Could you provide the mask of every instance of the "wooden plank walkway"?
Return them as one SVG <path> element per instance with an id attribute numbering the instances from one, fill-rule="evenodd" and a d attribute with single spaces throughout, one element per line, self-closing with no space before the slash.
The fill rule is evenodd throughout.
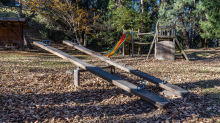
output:
<path id="1" fill-rule="evenodd" d="M 164 108 L 168 106 L 170 102 L 158 96 L 147 91 L 143 89 L 141 90 L 137 90 L 137 86 L 124 80 L 105 71 L 98 67 L 96 67 L 90 64 L 72 56 L 57 49 L 50 46 L 43 46 L 41 42 L 37 42 L 35 40 L 33 44 L 58 56 L 80 67 L 91 72 L 92 73 L 110 82 L 124 90 L 129 92 L 135 95 L 140 97 L 146 101 L 160 108 Z"/>
<path id="2" fill-rule="evenodd" d="M 64 40 L 63 43 L 73 47 L 76 49 L 81 51 L 89 55 L 99 58 L 99 59 L 104 61 L 120 69 L 133 74 L 155 84 L 160 87 L 170 91 L 181 96 L 185 96 L 188 92 L 188 91 L 181 88 L 177 86 L 171 84 L 167 82 L 166 84 L 163 84 L 161 79 L 155 77 L 143 72 L 129 66 L 126 66 L 121 63 L 117 63 L 114 61 L 104 56 L 100 55 L 97 53 L 91 50 L 86 48 L 79 45 L 66 40 Z"/>

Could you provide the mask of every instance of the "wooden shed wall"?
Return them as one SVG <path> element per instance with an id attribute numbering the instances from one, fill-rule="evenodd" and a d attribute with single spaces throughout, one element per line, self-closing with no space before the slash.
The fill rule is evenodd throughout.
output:
<path id="1" fill-rule="evenodd" d="M 11 30 L 7 28 L 3 28 L 2 30 L 0 27 L 0 46 L 5 46 L 5 43 L 15 43 L 20 46 L 24 45 L 23 44 L 23 40 L 20 41 L 19 37 Z M 19 29 L 15 29 L 17 28 L 13 29 L 17 34 L 21 34 L 19 32 Z M 21 37 L 23 37 L 22 35 Z"/>

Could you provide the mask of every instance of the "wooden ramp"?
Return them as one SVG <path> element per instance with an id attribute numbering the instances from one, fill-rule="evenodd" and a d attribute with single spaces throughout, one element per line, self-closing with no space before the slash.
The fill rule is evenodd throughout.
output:
<path id="1" fill-rule="evenodd" d="M 98 67 L 96 67 L 90 64 L 72 56 L 57 49 L 50 46 L 43 46 L 41 42 L 37 42 L 35 40 L 33 44 L 58 56 L 74 64 L 79 67 L 89 71 L 94 74 L 110 82 L 124 90 L 129 92 L 135 95 L 140 97 L 146 101 L 160 108 L 164 108 L 168 106 L 170 102 L 158 96 L 147 91 L 143 89 L 139 90 L 137 90 L 137 86 L 133 84 L 119 78 L 105 71 Z"/>
<path id="2" fill-rule="evenodd" d="M 104 61 L 111 65 L 112 65 L 120 69 L 133 74 L 141 78 L 143 78 L 143 79 L 153 83 L 160 87 L 170 91 L 176 94 L 181 96 L 185 96 L 188 92 L 188 91 L 181 88 L 177 86 L 173 85 L 169 83 L 163 84 L 161 79 L 155 77 L 143 72 L 129 66 L 126 66 L 120 63 L 117 63 L 112 60 L 93 51 L 84 47 L 77 45 L 79 44 L 73 43 L 69 41 L 64 40 L 63 43 L 73 47 L 76 49 L 81 51 L 89 55 L 99 58 L 99 59 Z"/>

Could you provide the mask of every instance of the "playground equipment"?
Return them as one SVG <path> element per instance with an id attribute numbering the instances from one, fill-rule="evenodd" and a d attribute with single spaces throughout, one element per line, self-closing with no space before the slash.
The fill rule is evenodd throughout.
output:
<path id="1" fill-rule="evenodd" d="M 138 46 L 138 56 L 140 56 L 140 52 L 141 50 L 140 45 L 145 45 L 150 44 L 152 43 L 146 43 L 142 42 L 141 43 L 139 39 L 138 40 L 134 40 L 133 38 L 134 32 L 139 32 L 136 34 L 140 34 L 141 35 L 146 33 L 140 33 L 138 29 L 138 31 L 133 31 L 133 29 L 131 30 L 123 30 L 123 34 L 121 38 L 117 43 L 112 49 L 109 53 L 103 54 L 107 57 L 110 58 L 110 56 L 114 55 L 122 45 L 123 47 L 123 59 L 125 55 L 125 54 L 129 54 L 130 56 L 130 42 L 132 45 L 132 55 L 131 55 L 133 58 L 134 54 L 134 44 L 137 44 Z M 128 47 L 127 50 L 125 50 L 125 44 L 129 46 Z M 129 31 L 129 32 L 127 35 L 126 32 Z M 153 34 L 152 32 L 151 34 Z M 139 38 L 139 36 L 137 37 Z"/>
<path id="2" fill-rule="evenodd" d="M 46 45 L 46 46 L 51 44 L 51 40 L 42 40 L 42 45 Z"/>
<path id="3" fill-rule="evenodd" d="M 131 38 L 130 34 L 126 34 L 124 32 L 121 38 L 118 42 L 112 49 L 109 53 L 103 54 L 107 57 L 110 58 L 110 56 L 113 56 L 111 55 L 115 54 L 115 52 L 117 52 L 119 48 L 123 45 L 125 41 L 129 41 Z"/>
<path id="4" fill-rule="evenodd" d="M 124 58 L 126 52 L 127 53 L 130 55 L 130 44 L 132 45 L 131 56 L 133 59 L 134 53 L 134 44 L 137 44 L 138 46 L 138 56 L 140 56 L 141 50 L 141 45 L 146 45 L 151 44 L 150 49 L 148 53 L 147 58 L 148 59 L 154 45 L 155 45 L 155 58 L 159 60 L 175 60 L 175 44 L 184 58 L 187 60 L 189 60 L 187 56 L 181 46 L 178 40 L 175 36 L 175 26 L 159 26 L 158 22 L 156 25 L 156 32 L 154 33 L 140 33 L 139 28 L 138 31 L 133 31 L 133 29 L 129 30 L 122 30 L 125 31 L 130 31 L 131 37 L 131 39 L 129 43 L 127 43 L 128 47 L 126 51 L 125 49 L 125 45 L 126 43 L 123 44 L 123 56 Z M 140 42 L 140 37 L 138 36 L 142 36 L 145 35 L 154 36 L 152 43 L 148 43 Z M 137 35 L 137 40 L 133 39 L 134 35 Z M 136 33 L 133 32 L 138 32 Z"/>
<path id="5" fill-rule="evenodd" d="M 137 86 L 120 78 L 109 73 L 105 71 L 98 67 L 96 67 L 90 64 L 72 56 L 57 49 L 50 46 L 46 46 L 39 42 L 34 41 L 34 43 L 33 44 L 58 56 L 76 65 L 85 70 L 87 70 L 96 75 L 119 87 L 124 90 L 129 92 L 135 95 L 140 97 L 146 101 L 160 108 L 164 108 L 168 106 L 170 102 L 158 96 L 147 91 L 143 89 L 137 89 Z M 105 56 L 101 56 L 100 54 L 100 58 L 101 57 L 107 58 Z"/>
<path id="6" fill-rule="evenodd" d="M 148 53 L 147 58 L 147 60 L 151 52 L 154 45 L 155 45 L 155 58 L 159 60 L 175 60 L 175 44 L 180 51 L 183 57 L 187 60 L 189 60 L 187 56 L 181 46 L 178 40 L 175 36 L 175 30 L 176 26 L 159 26 L 159 23 L 157 23 L 156 26 L 156 32 L 153 40 L 151 44 L 150 49 Z"/>
<path id="7" fill-rule="evenodd" d="M 72 47 L 82 52 L 87 54 L 98 58 L 103 61 L 104 61 L 109 64 L 114 66 L 129 73 L 133 74 L 137 76 L 154 84 L 157 86 L 170 91 L 176 94 L 182 96 L 184 96 L 189 92 L 177 86 L 171 84 L 167 82 L 165 83 L 163 83 L 163 80 L 162 80 L 144 72 L 138 70 L 129 66 L 124 65 L 121 63 L 117 63 L 114 61 L 104 56 L 97 54 L 93 51 L 84 47 L 81 46 L 75 43 L 69 42 L 71 41 L 64 40 L 63 43 Z"/>
<path id="8" fill-rule="evenodd" d="M 38 42 L 34 41 L 34 45 L 36 45 L 60 57 L 74 64 L 80 68 L 84 70 L 88 71 L 108 81 L 124 90 L 129 92 L 135 95 L 140 97 L 146 101 L 160 108 L 164 108 L 168 106 L 170 102 L 156 95 L 149 92 L 144 89 L 145 81 L 140 82 L 135 85 L 129 82 L 115 76 L 103 70 L 99 67 L 96 67 L 88 63 L 74 57 L 57 49 L 47 45 L 42 44 L 42 42 Z M 120 69 L 135 75 L 143 79 L 153 83 L 160 87 L 170 91 L 177 95 L 184 96 L 189 92 L 185 90 L 162 80 L 143 72 L 129 66 L 124 65 L 120 63 L 117 63 L 110 59 L 93 51 L 78 45 L 78 44 L 70 42 L 71 41 L 63 41 L 63 43 L 73 47 L 85 53 L 98 58 L 113 66 L 114 72 L 115 72 L 114 66 Z M 79 75 L 80 69 L 78 69 L 74 71 L 74 79 L 78 79 L 73 81 L 76 86 L 80 85 L 79 84 Z M 109 68 L 108 65 L 107 68 Z"/>
<path id="9" fill-rule="evenodd" d="M 130 55 L 131 54 L 131 56 L 133 59 L 134 55 L 134 46 L 135 44 L 138 45 L 138 57 L 140 56 L 141 52 L 141 46 L 143 45 L 147 45 L 152 43 L 148 43 L 142 42 L 140 41 L 140 37 L 138 36 L 142 35 L 146 35 L 146 34 L 150 35 L 154 35 L 154 33 L 140 33 L 139 28 L 138 31 L 134 31 L 133 28 L 130 30 L 122 30 L 127 32 L 128 31 L 129 31 L 131 35 L 131 39 L 130 42 L 125 42 L 123 45 L 123 59 L 126 54 Z M 138 35 L 137 36 L 138 39 L 134 39 L 134 35 Z M 132 50 L 131 50 L 130 49 L 130 44 L 132 48 Z M 125 48 L 125 44 L 127 47 L 128 48 Z M 130 52 L 132 53 L 129 52 L 132 51 Z"/>

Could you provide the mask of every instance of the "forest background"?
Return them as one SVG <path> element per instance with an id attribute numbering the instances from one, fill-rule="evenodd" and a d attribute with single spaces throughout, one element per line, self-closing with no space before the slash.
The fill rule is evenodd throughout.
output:
<path id="1" fill-rule="evenodd" d="M 207 47 L 216 47 L 220 45 L 220 0 L 142 0 L 0 0 L 0 17 L 25 17 L 31 27 L 39 32 L 41 37 L 44 38 L 50 39 L 58 43 L 65 39 L 71 40 L 76 38 L 78 43 L 87 47 L 95 47 L 97 50 L 106 51 L 111 49 L 121 37 L 123 29 L 127 30 L 134 29 L 135 31 L 140 30 L 140 32 L 155 32 L 156 23 L 167 25 L 172 25 L 175 23 L 177 27 L 176 35 L 181 44 L 184 49 L 191 49 Z M 151 42 L 153 37 L 143 36 L 142 38 L 144 42 Z"/>

